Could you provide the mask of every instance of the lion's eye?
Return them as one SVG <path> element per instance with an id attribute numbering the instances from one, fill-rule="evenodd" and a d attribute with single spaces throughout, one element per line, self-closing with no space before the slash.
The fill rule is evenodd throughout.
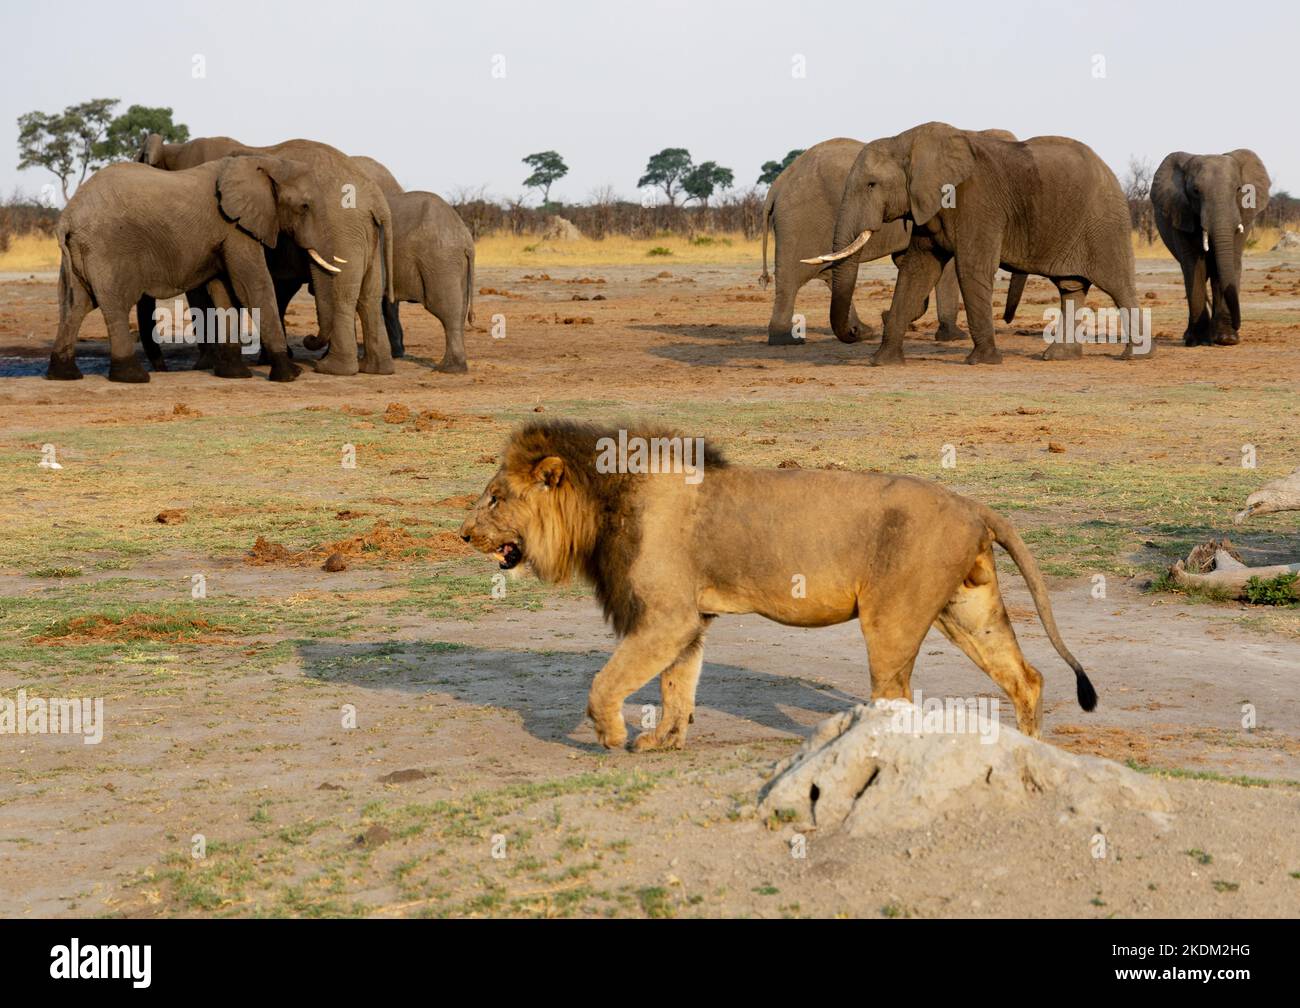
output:
<path id="1" fill-rule="evenodd" d="M 494 495 L 490 495 L 489 506 L 494 508 L 498 502 L 498 498 Z"/>

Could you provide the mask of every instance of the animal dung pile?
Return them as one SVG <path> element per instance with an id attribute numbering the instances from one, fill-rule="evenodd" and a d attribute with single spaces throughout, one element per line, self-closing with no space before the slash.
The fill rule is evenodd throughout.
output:
<path id="1" fill-rule="evenodd" d="M 796 753 L 779 764 L 760 795 L 759 814 L 801 829 L 844 830 L 855 837 L 925 827 L 937 819 L 978 809 L 1041 806 L 1044 814 L 1101 818 L 1119 807 L 1154 813 L 1171 811 L 1172 803 L 1162 783 L 1106 759 L 1069 753 L 1027 736 L 968 706 L 958 717 L 935 718 L 908 701 L 879 701 L 862 705 L 824 720 Z"/>

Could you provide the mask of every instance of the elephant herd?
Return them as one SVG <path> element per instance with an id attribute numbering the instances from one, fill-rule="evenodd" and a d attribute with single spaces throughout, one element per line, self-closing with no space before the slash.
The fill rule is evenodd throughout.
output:
<path id="1" fill-rule="evenodd" d="M 934 122 L 867 143 L 841 138 L 822 142 L 799 155 L 771 185 L 764 210 L 762 283 L 767 284 L 767 228 L 775 235 L 776 294 L 767 336 L 773 345 L 803 342 L 792 322 L 796 291 L 818 276 L 831 286 L 831 327 L 840 341 L 857 342 L 866 332 L 852 305 L 858 265 L 890 254 L 899 270 L 890 307 L 884 314 L 881 344 L 869 362 L 876 365 L 903 363 L 903 333 L 925 311 L 931 291 L 936 292 L 940 341 L 962 338 L 955 322 L 958 293 L 964 302 L 974 347 L 966 359 L 971 363 L 1001 362 L 994 339 L 991 294 L 998 268 L 1012 273 L 1004 320 L 1014 317 L 1026 274 L 1040 275 L 1053 281 L 1060 295 L 1060 320 L 1047 328 L 1044 360 L 1078 357 L 1088 342 L 1122 342 L 1124 357 L 1149 356 L 1154 345 L 1145 314 L 1138 310 L 1129 204 L 1115 176 L 1088 146 L 1066 137 L 1043 136 L 1021 142 L 1005 130 L 967 131 Z M 1189 313 L 1185 345 L 1238 343 L 1241 257 L 1255 217 L 1267 206 L 1269 177 L 1254 152 L 1241 149 L 1222 155 L 1169 154 L 1155 174 L 1150 194 L 1158 230 L 1183 270 Z M 1109 296 L 1118 310 L 1118 331 L 1102 332 L 1082 303 L 1092 285 Z"/>
<path id="2" fill-rule="evenodd" d="M 47 376 L 55 379 L 79 379 L 74 347 L 83 317 L 96 306 L 102 310 L 110 341 L 110 381 L 141 382 L 150 380 L 136 353 L 128 319 L 136 310 L 140 340 L 154 370 L 166 370 L 155 314 L 155 300 L 186 294 L 192 325 L 245 309 L 255 321 L 257 343 L 275 381 L 292 381 L 301 370 L 290 358 L 284 330 L 284 311 L 304 283 L 315 297 L 319 334 L 304 341 L 309 349 L 327 349 L 311 366 L 325 374 L 393 373 L 393 358 L 405 352 L 397 305 L 404 300 L 421 304 L 443 324 L 446 346 L 439 370 L 457 373 L 467 371 L 463 329 L 472 316 L 475 244 L 458 214 L 433 192 L 404 191 L 384 165 L 368 157 L 351 157 L 326 144 L 298 139 L 266 147 L 249 147 L 225 136 L 168 145 L 155 133 L 145 139 L 137 163 L 112 164 L 93 175 L 70 200 L 55 230 L 61 253 L 59 288 L 60 322 Z M 199 363 L 222 377 L 251 377 L 239 339 L 209 330 L 202 335 Z M 356 317 L 360 316 L 365 358 L 358 359 Z"/>
<path id="3" fill-rule="evenodd" d="M 463 329 L 473 317 L 474 241 L 456 212 L 432 192 L 405 191 L 381 163 L 305 139 L 256 148 L 222 136 L 169 145 L 155 133 L 145 139 L 137 162 L 104 167 L 77 191 L 58 221 L 60 322 L 47 377 L 79 379 L 74 347 L 82 320 L 96 306 L 103 312 L 110 339 L 110 381 L 147 382 L 128 324 L 134 308 L 141 342 L 154 371 L 166 369 L 155 316 L 157 299 L 186 294 L 191 322 L 250 308 L 271 380 L 290 381 L 301 371 L 288 349 L 283 319 L 289 303 L 305 283 L 315 298 L 319 333 L 304 340 L 305 349 L 326 351 L 310 365 L 324 374 L 389 374 L 404 351 L 398 303 L 420 302 L 445 328 L 444 372 L 467 371 Z M 890 255 L 899 271 L 873 365 L 902 364 L 904 334 L 936 293 L 940 341 L 964 338 L 956 323 L 958 299 L 964 302 L 973 345 L 968 363 L 999 363 L 992 316 L 992 287 L 999 267 L 1012 273 L 1004 319 L 1012 320 L 1027 274 L 1047 277 L 1060 292 L 1060 319 L 1047 328 L 1044 360 L 1078 357 L 1087 342 L 1122 342 L 1124 357 L 1149 356 L 1155 344 L 1138 304 L 1128 202 L 1114 175 L 1089 146 L 1067 137 L 1043 136 L 1021 141 L 1003 130 L 968 131 L 933 122 L 867 143 L 841 138 L 822 142 L 799 155 L 771 185 L 763 212 L 763 284 L 767 284 L 767 230 L 775 236 L 776 293 L 768 333 L 769 344 L 802 343 L 802 332 L 793 324 L 795 295 L 802 285 L 819 276 L 831 286 L 830 326 L 841 341 L 856 342 L 867 333 L 851 302 L 859 263 Z M 1150 194 L 1159 233 L 1183 269 L 1189 313 L 1186 345 L 1238 343 L 1242 253 L 1256 215 L 1267 206 L 1269 177 L 1255 153 L 1242 149 L 1221 155 L 1169 154 L 1155 173 Z M 221 377 L 250 377 L 240 341 L 203 335 L 199 363 Z M 1113 300 L 1119 325 L 1104 332 L 1082 303 L 1093 285 Z M 360 316 L 364 356 L 357 354 L 356 317 Z"/>

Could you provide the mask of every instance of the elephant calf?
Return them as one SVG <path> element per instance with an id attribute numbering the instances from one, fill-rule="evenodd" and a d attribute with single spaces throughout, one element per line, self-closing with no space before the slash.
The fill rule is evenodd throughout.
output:
<path id="1" fill-rule="evenodd" d="M 1184 152 L 1171 153 L 1162 162 L 1152 181 L 1151 195 L 1157 227 L 1164 242 L 1182 267 L 1189 312 L 1188 324 L 1183 337 L 1185 345 L 1237 345 L 1240 318 L 1239 291 L 1244 246 L 1257 215 L 1266 208 L 1269 196 L 1269 177 L 1260 159 L 1252 150 L 1240 149 L 1222 155 L 1195 155 Z M 1206 305 L 1206 279 L 1211 286 L 1211 303 Z"/>
<path id="2" fill-rule="evenodd" d="M 55 231 L 61 251 L 59 328 L 46 377 L 53 379 L 81 379 L 75 359 L 76 338 L 85 316 L 97 306 L 103 312 L 110 339 L 110 381 L 147 382 L 150 378 L 138 359 L 129 326 L 130 311 L 142 297 L 169 298 L 203 286 L 218 307 L 227 309 L 236 303 L 257 311 L 258 334 L 271 359 L 271 380 L 292 381 L 299 371 L 289 358 L 264 249 L 274 249 L 283 231 L 314 260 L 325 262 L 333 249 L 320 212 L 325 197 L 305 166 L 294 161 L 268 157 L 227 158 L 184 171 L 165 172 L 140 163 L 115 164 L 102 169 L 80 187 L 63 212 Z"/>

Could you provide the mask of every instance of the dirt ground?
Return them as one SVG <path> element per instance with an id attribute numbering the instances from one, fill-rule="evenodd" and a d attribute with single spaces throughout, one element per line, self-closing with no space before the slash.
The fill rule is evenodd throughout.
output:
<path id="1" fill-rule="evenodd" d="M 1150 582 L 1196 542 L 1227 535 L 1251 563 L 1300 557 L 1297 516 L 1281 514 L 1235 529 L 1230 518 L 1250 490 L 1300 464 L 1295 432 L 1300 389 L 1300 258 L 1248 258 L 1240 347 L 1184 349 L 1182 283 L 1172 262 L 1140 260 L 1139 286 L 1160 338 L 1154 360 L 1128 363 L 1097 347 L 1072 365 L 1036 361 L 1050 286 L 1032 279 L 1017 322 L 997 325 L 1002 367 L 966 367 L 966 345 L 933 343 L 933 315 L 916 324 L 904 369 L 865 367 L 872 344 L 840 345 L 827 330 L 828 291 L 809 285 L 799 301 L 810 322 L 806 346 L 766 346 L 770 300 L 753 265 L 569 267 L 556 255 L 537 267 L 480 267 L 468 376 L 439 374 L 441 327 L 415 304 L 402 307 L 409 354 L 393 376 L 324 377 L 309 371 L 289 386 L 174 369 L 139 387 L 108 383 L 103 325 L 95 314 L 82 330 L 80 383 L 42 379 L 58 316 L 52 276 L 0 277 L 0 658 L 0 696 L 103 697 L 104 739 L 0 734 L 0 914 L 23 915 L 1028 916 L 1294 916 L 1300 909 L 1300 611 L 1176 596 Z M 1118 809 L 1103 822 L 1059 821 L 1038 813 L 952 815 L 939 829 L 860 839 L 811 835 L 798 858 L 788 826 L 758 820 L 753 806 L 766 773 L 826 716 L 868 696 L 864 646 L 856 626 L 792 631 L 750 616 L 720 619 L 710 636 L 694 729 L 684 752 L 644 755 L 600 750 L 583 715 L 586 688 L 614 643 L 586 591 L 513 580 L 495 593 L 494 566 L 452 537 L 468 495 L 481 490 L 509 426 L 536 412 L 601 419 L 657 417 L 717 440 L 741 463 L 904 470 L 937 479 L 1011 514 L 1044 565 L 1064 638 L 1088 668 L 1102 700 L 1092 715 L 1074 704 L 1072 676 L 1048 645 L 1019 575 L 1004 567 L 1003 586 L 1027 654 L 1046 676 L 1045 740 L 1161 775 L 1177 809 L 1159 820 Z M 998 696 L 992 684 L 939 634 L 931 635 L 912 682 L 928 696 Z M 860 274 L 858 313 L 873 324 L 887 305 L 893 269 L 873 264 Z M 301 297 L 290 309 L 291 344 L 313 331 L 314 309 Z M 653 682 L 627 704 L 632 730 L 659 693 Z M 345 554 L 346 570 L 321 570 L 332 552 Z M 50 444 L 62 469 L 38 465 Z"/>

